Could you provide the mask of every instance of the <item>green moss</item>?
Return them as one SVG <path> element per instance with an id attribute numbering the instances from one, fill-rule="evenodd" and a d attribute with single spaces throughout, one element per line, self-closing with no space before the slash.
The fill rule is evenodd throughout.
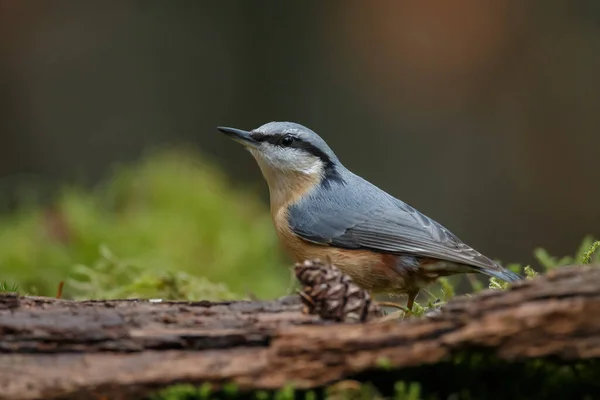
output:
<path id="1" fill-rule="evenodd" d="M 149 396 L 147 400 L 208 400 L 210 395 L 206 395 L 202 392 L 200 388 L 196 386 L 188 384 L 180 384 L 178 385 L 173 385 L 161 390 L 156 393 Z"/>
<path id="2" fill-rule="evenodd" d="M 315 391 L 307 391 L 304 396 L 304 400 L 317 400 L 317 395 Z"/>
<path id="3" fill-rule="evenodd" d="M 12 283 L 10 284 L 6 282 L 0 282 L 0 293 L 19 293 L 19 287 L 16 283 Z"/>
<path id="4" fill-rule="evenodd" d="M 254 396 L 253 396 L 255 400 L 267 400 L 271 398 L 271 396 L 269 392 L 265 391 L 256 391 L 255 393 L 254 391 Z"/>
<path id="5" fill-rule="evenodd" d="M 288 385 L 275 392 L 274 399 L 277 400 L 294 400 L 295 396 L 295 390 L 293 386 L 294 385 Z"/>
<path id="6" fill-rule="evenodd" d="M 591 263 L 594 259 L 594 255 L 596 252 L 600 247 L 600 241 L 595 241 L 594 244 L 593 242 L 581 257 L 581 263 L 583 264 L 587 264 Z"/>
<path id="7" fill-rule="evenodd" d="M 203 383 L 198 389 L 200 398 L 203 399 L 209 399 L 211 395 L 212 391 L 212 385 L 209 383 Z"/>
<path id="8" fill-rule="evenodd" d="M 532 279 L 534 278 L 539 274 L 529 266 L 525 266 L 524 269 L 524 273 L 527 278 L 528 279 Z"/>
<path id="9" fill-rule="evenodd" d="M 54 295 L 59 281 L 67 281 L 64 290 L 65 297 L 107 297 L 138 294 L 139 287 L 148 296 L 159 297 L 172 290 L 171 297 L 199 297 L 208 294 L 244 297 L 250 292 L 261 298 L 270 298 L 284 294 L 289 280 L 288 264 L 281 254 L 272 225 L 267 205 L 259 201 L 257 197 L 230 184 L 221 172 L 197 154 L 176 150 L 149 154 L 135 164 L 116 167 L 104 181 L 91 190 L 75 187 L 63 187 L 52 207 L 31 207 L 0 218 L 0 279 L 17 283 L 25 290 L 43 295 Z M 103 278 L 98 270 L 117 274 Z M 213 283 L 225 283 L 225 289 L 213 287 Z M 83 285 L 74 285 L 79 280 Z"/>
<path id="10" fill-rule="evenodd" d="M 404 381 L 400 381 L 395 383 L 394 388 L 394 400 L 419 400 L 420 398 L 421 388 L 419 383 L 413 382 L 408 384 Z"/>
<path id="11" fill-rule="evenodd" d="M 595 252 L 600 247 L 600 243 L 594 241 L 594 237 L 586 236 L 573 256 L 567 256 L 559 258 L 549 255 L 545 249 L 539 248 L 533 252 L 544 271 L 548 271 L 559 267 L 581 263 L 586 264 L 600 261 L 600 255 Z"/>
<path id="12" fill-rule="evenodd" d="M 489 288 L 495 290 L 504 290 L 508 288 L 509 284 L 509 283 L 499 279 L 495 277 L 491 277 L 489 280 Z"/>
<path id="13" fill-rule="evenodd" d="M 239 389 L 237 385 L 234 383 L 227 383 L 223 385 L 222 391 L 227 398 L 236 398 L 239 393 Z"/>
<path id="14" fill-rule="evenodd" d="M 385 357 L 379 357 L 376 361 L 376 366 L 381 369 L 386 370 L 388 370 L 392 369 L 393 365 L 389 358 Z"/>

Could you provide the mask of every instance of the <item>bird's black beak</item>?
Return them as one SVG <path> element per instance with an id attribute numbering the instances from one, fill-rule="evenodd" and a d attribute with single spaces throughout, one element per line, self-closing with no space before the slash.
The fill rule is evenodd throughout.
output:
<path id="1" fill-rule="evenodd" d="M 241 144 L 248 147 L 255 147 L 259 143 L 251 137 L 251 132 L 229 127 L 217 127 L 217 129 Z"/>

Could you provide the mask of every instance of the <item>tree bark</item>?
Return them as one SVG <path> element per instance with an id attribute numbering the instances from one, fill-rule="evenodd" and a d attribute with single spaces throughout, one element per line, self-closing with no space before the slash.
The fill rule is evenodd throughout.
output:
<path id="1" fill-rule="evenodd" d="M 291 383 L 297 388 L 314 388 L 367 371 L 382 367 L 400 369 L 448 361 L 454 355 L 471 351 L 483 351 L 509 363 L 536 358 L 550 358 L 569 362 L 600 357 L 600 267 L 569 267 L 514 285 L 507 291 L 486 291 L 474 296 L 455 298 L 432 316 L 399 321 L 356 323 L 332 323 L 304 313 L 297 295 L 264 302 L 168 302 L 156 303 L 140 300 L 100 301 L 72 301 L 4 294 L 0 296 L 0 399 L 42 399 L 106 397 L 111 398 L 139 398 L 150 391 L 175 383 L 212 383 L 215 387 L 231 381 L 243 390 L 280 388 Z"/>

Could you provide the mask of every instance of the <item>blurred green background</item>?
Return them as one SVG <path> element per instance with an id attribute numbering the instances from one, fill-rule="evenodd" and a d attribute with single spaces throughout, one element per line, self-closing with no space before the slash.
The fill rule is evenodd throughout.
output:
<path id="1" fill-rule="evenodd" d="M 17 283 L 23 291 L 33 294 L 56 295 L 59 282 L 65 281 L 63 296 L 93 298 L 158 297 L 166 299 L 228 299 L 248 297 L 269 298 L 284 294 L 292 276 L 281 256 L 268 212 L 255 194 L 234 185 L 211 163 L 199 154 L 183 149 L 150 151 L 138 162 L 113 168 L 111 173 L 91 190 L 73 186 L 62 187 L 55 200 L 43 206 L 23 206 L 0 220 L 0 253 L 1 279 L 6 282 Z"/>
<path id="2" fill-rule="evenodd" d="M 597 150 L 600 146 L 600 6 L 593 0 L 511 0 L 493 3 L 474 0 L 415 2 L 383 1 L 375 8 L 354 0 L 342 2 L 263 2 L 135 1 L 65 0 L 54 2 L 0 1 L 0 281 L 15 282 L 31 293 L 54 294 L 59 281 L 65 281 L 65 296 L 94 296 L 219 297 L 273 296 L 286 293 L 290 283 L 289 262 L 279 251 L 269 222 L 266 188 L 252 157 L 214 130 L 218 124 L 250 129 L 272 120 L 293 120 L 314 129 L 328 141 L 346 166 L 442 223 L 468 243 L 492 258 L 540 267 L 533 250 L 539 246 L 558 256 L 573 254 L 587 235 L 600 236 Z"/>

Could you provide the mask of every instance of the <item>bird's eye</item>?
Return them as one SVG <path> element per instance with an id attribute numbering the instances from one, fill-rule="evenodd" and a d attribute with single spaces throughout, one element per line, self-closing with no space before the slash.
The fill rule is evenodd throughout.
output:
<path id="1" fill-rule="evenodd" d="M 281 140 L 280 144 L 287 147 L 292 145 L 294 141 L 294 137 L 290 135 L 285 135 Z"/>

